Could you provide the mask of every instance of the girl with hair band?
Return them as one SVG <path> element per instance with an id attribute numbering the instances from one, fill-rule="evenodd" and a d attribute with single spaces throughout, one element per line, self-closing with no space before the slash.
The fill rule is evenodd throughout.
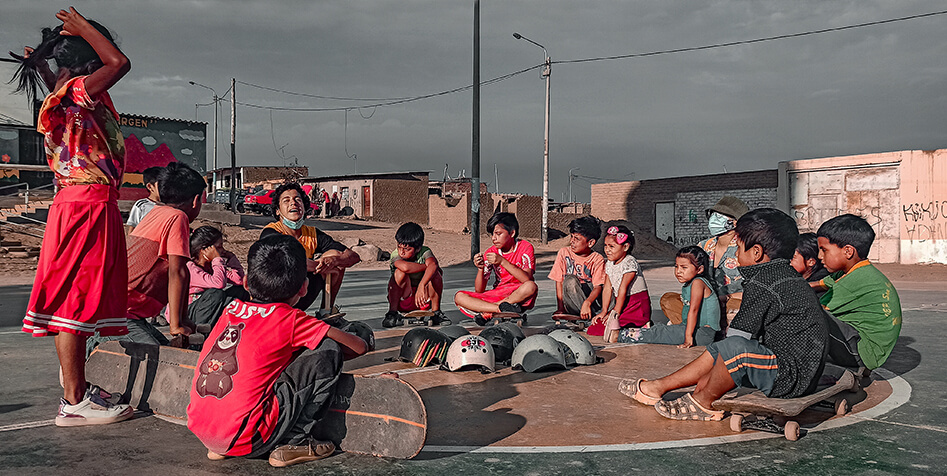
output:
<path id="1" fill-rule="evenodd" d="M 42 85 L 50 91 L 38 113 L 37 130 L 43 135 L 48 164 L 54 173 L 59 189 L 50 210 L 27 314 L 23 321 L 23 330 L 35 336 L 53 335 L 60 363 L 64 391 L 55 422 L 59 427 L 112 423 L 130 418 L 134 411 L 128 404 L 117 404 L 119 395 L 113 395 L 85 381 L 86 340 L 96 332 L 102 335 L 126 335 L 127 260 L 124 231 L 117 201 L 125 167 L 125 149 L 117 114 L 107 91 L 130 70 L 130 62 L 116 46 L 107 29 L 98 23 L 89 21 L 71 7 L 55 14 L 63 25 L 42 30 L 42 42 L 34 48 L 25 47 L 23 56 L 10 53 L 21 63 L 15 74 L 18 92 L 26 92 L 31 104 Z M 57 70 L 53 72 L 48 62 L 55 59 Z"/>
<path id="2" fill-rule="evenodd" d="M 604 240 L 604 250 L 607 260 L 605 267 L 606 278 L 603 293 L 603 310 L 593 318 L 592 323 L 587 331 L 587 335 L 603 335 L 606 340 L 615 340 L 620 329 L 627 327 L 649 327 L 651 315 L 651 302 L 646 283 L 637 260 L 629 253 L 634 249 L 635 239 L 633 234 L 625 225 L 608 227 Z M 614 299 L 614 307 L 609 311 L 610 305 Z"/>

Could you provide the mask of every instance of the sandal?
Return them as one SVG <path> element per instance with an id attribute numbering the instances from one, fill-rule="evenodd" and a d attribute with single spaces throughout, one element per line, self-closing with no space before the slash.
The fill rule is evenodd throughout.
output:
<path id="1" fill-rule="evenodd" d="M 619 385 L 619 391 L 625 395 L 644 405 L 652 406 L 663 400 L 659 397 L 654 397 L 644 394 L 640 389 L 640 383 L 647 380 L 640 378 L 636 380 L 622 380 Z"/>
<path id="2" fill-rule="evenodd" d="M 724 415 L 724 411 L 710 410 L 705 408 L 698 403 L 693 397 L 691 393 L 688 393 L 683 396 L 675 400 L 669 401 L 658 401 L 654 406 L 657 412 L 666 418 L 678 420 L 719 421 L 723 419 Z"/>

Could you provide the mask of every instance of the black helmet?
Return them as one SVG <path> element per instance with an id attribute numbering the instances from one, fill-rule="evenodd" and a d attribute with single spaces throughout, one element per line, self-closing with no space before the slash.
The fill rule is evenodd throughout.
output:
<path id="1" fill-rule="evenodd" d="M 399 356 L 399 360 L 406 362 L 411 362 L 419 367 L 423 367 L 429 364 L 436 363 L 438 364 L 443 363 L 449 346 L 453 340 L 439 331 L 426 327 L 418 327 L 411 330 L 404 335 Z"/>
<path id="2" fill-rule="evenodd" d="M 375 350 L 375 337 L 372 328 L 364 322 L 357 321 L 353 321 L 344 326 L 341 330 L 359 337 L 366 342 L 367 350 L 369 352 Z"/>
<path id="3" fill-rule="evenodd" d="M 524 340 L 526 337 L 520 326 L 519 326 L 512 322 L 502 322 L 496 326 L 507 328 L 513 335 L 515 337 L 520 341 Z"/>
<path id="4" fill-rule="evenodd" d="M 458 338 L 466 335 L 470 335 L 469 330 L 462 326 L 458 325 L 451 325 L 437 329 L 442 333 L 449 337 L 452 341 Z"/>
<path id="5" fill-rule="evenodd" d="M 496 362 L 505 362 L 511 359 L 514 349 L 520 340 L 514 336 L 512 332 L 507 327 L 501 326 L 493 326 L 485 329 L 478 335 L 488 342 L 493 348 Z"/>

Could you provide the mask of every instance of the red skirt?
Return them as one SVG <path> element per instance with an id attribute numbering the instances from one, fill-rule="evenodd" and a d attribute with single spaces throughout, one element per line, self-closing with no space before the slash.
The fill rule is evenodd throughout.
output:
<path id="1" fill-rule="evenodd" d="M 627 297 L 626 303 L 619 317 L 619 324 L 621 328 L 632 327 L 642 327 L 650 321 L 651 313 L 651 304 L 648 292 L 645 290 Z M 603 336 L 605 325 L 598 323 L 588 327 L 586 331 L 587 335 Z"/>
<path id="2" fill-rule="evenodd" d="M 118 191 L 109 185 L 74 185 L 62 188 L 56 196 L 50 209 L 33 288 L 22 330 L 36 336 L 56 335 L 60 331 L 89 337 L 97 332 L 104 336 L 127 334 L 126 319 L 126 306 L 128 279 L 126 246 L 122 221 L 117 204 Z"/>

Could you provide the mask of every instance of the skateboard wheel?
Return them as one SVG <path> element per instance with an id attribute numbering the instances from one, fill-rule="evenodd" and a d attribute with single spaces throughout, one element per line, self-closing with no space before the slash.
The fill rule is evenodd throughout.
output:
<path id="1" fill-rule="evenodd" d="M 732 414 L 729 421 L 730 427 L 732 431 L 737 432 L 742 432 L 742 424 L 745 416 L 738 414 Z"/>
<path id="2" fill-rule="evenodd" d="M 835 401 L 835 412 L 837 416 L 842 416 L 848 413 L 849 409 L 849 405 L 846 399 L 843 398 Z"/>
<path id="3" fill-rule="evenodd" d="M 799 424 L 795 421 L 788 421 L 784 428 L 784 434 L 787 440 L 792 441 L 797 441 L 800 436 L 800 428 Z"/>

